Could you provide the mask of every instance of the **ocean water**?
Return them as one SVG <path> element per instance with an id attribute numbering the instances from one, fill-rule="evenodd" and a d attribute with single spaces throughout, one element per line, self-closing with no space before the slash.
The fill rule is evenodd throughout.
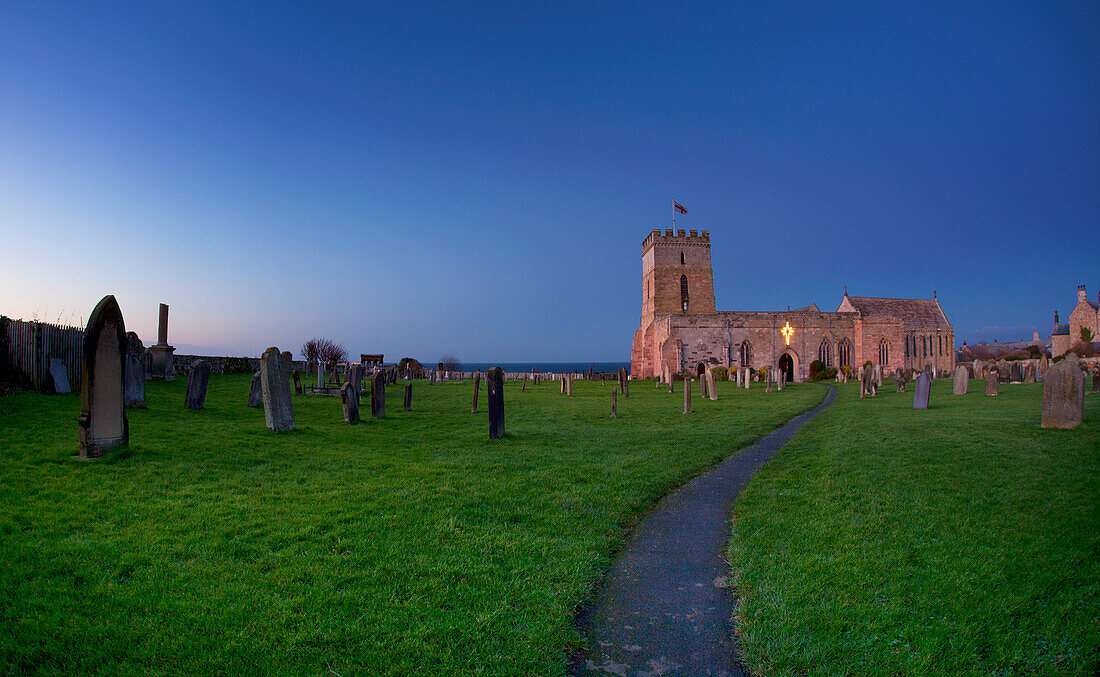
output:
<path id="1" fill-rule="evenodd" d="M 529 373 L 534 370 L 540 373 L 575 373 L 586 372 L 594 366 L 595 372 L 606 372 L 615 373 L 620 366 L 629 370 L 631 362 L 538 362 L 508 363 L 460 363 L 459 371 L 484 371 L 490 368 L 500 366 L 507 372 L 518 372 Z M 425 368 L 431 368 L 435 366 L 424 363 Z"/>

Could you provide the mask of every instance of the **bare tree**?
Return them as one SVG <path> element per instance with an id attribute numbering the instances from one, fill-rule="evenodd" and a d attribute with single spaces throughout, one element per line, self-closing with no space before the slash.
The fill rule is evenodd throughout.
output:
<path id="1" fill-rule="evenodd" d="M 325 363 L 328 368 L 333 368 L 337 363 L 347 361 L 348 357 L 346 349 L 341 345 L 329 339 L 319 337 L 308 340 L 301 348 L 302 355 L 310 365 L 319 361 Z"/>
<path id="2" fill-rule="evenodd" d="M 457 357 L 452 354 L 446 354 L 440 358 L 438 366 L 441 371 L 459 371 L 460 363 Z"/>

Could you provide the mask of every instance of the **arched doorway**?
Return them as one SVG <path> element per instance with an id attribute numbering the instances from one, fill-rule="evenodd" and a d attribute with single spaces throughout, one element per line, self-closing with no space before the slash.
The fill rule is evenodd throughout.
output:
<path id="1" fill-rule="evenodd" d="M 706 371 L 706 365 L 701 362 L 697 366 L 696 373 L 697 371 L 697 376 L 701 378 L 705 375 Z"/>
<path id="2" fill-rule="evenodd" d="M 789 353 L 784 353 L 780 358 L 778 364 L 778 368 L 780 372 L 784 372 L 786 376 L 787 383 L 794 382 L 794 360 Z"/>

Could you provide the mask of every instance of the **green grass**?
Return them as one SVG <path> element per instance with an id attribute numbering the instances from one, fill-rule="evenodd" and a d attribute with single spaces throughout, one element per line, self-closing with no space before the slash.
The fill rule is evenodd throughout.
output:
<path id="1" fill-rule="evenodd" d="M 401 412 L 402 384 L 388 390 L 388 418 L 345 425 L 337 398 L 295 397 L 297 431 L 276 435 L 265 430 L 263 412 L 245 407 L 250 376 L 212 376 L 205 410 L 183 409 L 184 380 L 148 384 L 148 410 L 130 410 L 131 446 L 120 454 L 90 462 L 75 461 L 79 396 L 12 395 L 0 402 L 0 674 L 76 674 L 497 675 L 562 673 L 574 635 L 573 610 L 589 597 L 634 519 L 672 487 L 819 402 L 826 392 L 821 385 L 793 385 L 780 394 L 721 386 L 719 403 L 694 398 L 695 414 L 682 416 L 682 394 L 668 395 L 643 382 L 632 383 L 630 399 L 619 398 L 619 419 L 608 418 L 611 386 L 577 381 L 573 399 L 560 396 L 556 384 L 506 387 L 507 439 L 489 442 L 484 391 L 481 414 L 469 413 L 470 384 L 414 385 L 414 412 Z"/>
<path id="2" fill-rule="evenodd" d="M 760 472 L 736 504 L 730 559 L 742 600 L 738 623 L 750 667 L 763 675 L 1093 675 L 1100 672 L 1100 396 L 1087 396 L 1084 424 L 1071 431 L 1040 429 L 1042 385 L 1002 385 L 998 398 L 985 397 L 982 382 L 972 381 L 967 396 L 952 396 L 950 380 L 934 383 L 930 411 L 912 410 L 913 393 L 895 394 L 890 382 L 878 398 L 860 401 L 855 384 L 844 385 L 836 403 L 812 421 Z"/>

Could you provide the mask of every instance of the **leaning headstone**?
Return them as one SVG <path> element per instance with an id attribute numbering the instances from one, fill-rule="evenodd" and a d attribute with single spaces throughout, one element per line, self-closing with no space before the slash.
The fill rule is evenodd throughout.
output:
<path id="1" fill-rule="evenodd" d="M 1083 419 L 1084 393 L 1084 374 L 1080 369 L 1077 357 L 1071 352 L 1049 370 L 1044 381 L 1041 426 L 1045 428 L 1070 429 L 1080 424 Z"/>
<path id="2" fill-rule="evenodd" d="M 999 394 L 999 377 L 995 370 L 989 370 L 985 377 L 985 392 L 987 396 L 995 396 Z"/>
<path id="3" fill-rule="evenodd" d="M 371 409 L 372 417 L 377 418 L 383 418 L 385 414 L 385 375 L 383 371 L 377 369 L 371 378 Z M 476 390 L 475 392 L 475 410 L 476 408 Z"/>
<path id="4" fill-rule="evenodd" d="M 563 372 L 561 379 L 560 386 L 560 394 L 566 394 L 566 376 Z"/>
<path id="5" fill-rule="evenodd" d="M 146 351 L 140 339 L 136 333 L 130 331 L 127 335 L 127 351 L 124 364 L 125 377 L 124 384 L 124 398 L 125 406 L 131 408 L 145 408 L 145 381 L 144 356 Z"/>
<path id="6" fill-rule="evenodd" d="M 285 370 L 285 364 L 277 347 L 268 347 L 261 356 L 260 369 L 261 397 L 265 415 L 265 424 L 268 429 L 277 432 L 292 431 L 295 426 L 291 391 L 288 375 Z"/>
<path id="7" fill-rule="evenodd" d="M 926 370 L 917 378 L 915 386 L 914 402 L 913 409 L 928 409 L 929 405 L 931 384 L 931 377 Z"/>
<path id="8" fill-rule="evenodd" d="M 486 375 L 487 383 L 487 394 L 489 414 L 489 439 L 498 439 L 505 434 L 504 405 L 503 368 L 495 367 L 488 370 Z"/>
<path id="9" fill-rule="evenodd" d="M 474 378 L 471 413 L 477 413 L 481 377 L 480 372 L 477 372 Z M 564 387 L 564 380 L 563 385 Z"/>
<path id="10" fill-rule="evenodd" d="M 247 406 L 251 408 L 259 408 L 262 404 L 262 385 L 259 371 L 255 372 L 251 381 L 250 389 L 247 402 Z"/>
<path id="11" fill-rule="evenodd" d="M 967 391 L 969 379 L 969 375 L 967 369 L 963 366 L 956 366 L 955 373 L 953 379 L 953 395 L 965 395 Z"/>
<path id="12" fill-rule="evenodd" d="M 343 384 L 340 389 L 343 413 L 345 423 L 352 424 L 357 423 L 359 419 L 359 392 L 350 381 Z"/>
<path id="13" fill-rule="evenodd" d="M 104 452 L 126 445 L 128 441 L 128 425 L 124 404 L 124 371 L 123 362 L 126 350 L 126 332 L 123 318 L 114 295 L 107 295 L 92 310 L 85 332 L 81 371 L 81 413 L 78 419 L 79 457 L 85 459 L 101 456 Z"/>
<path id="14" fill-rule="evenodd" d="M 52 380 L 54 393 L 59 394 L 71 393 L 71 389 L 68 378 L 65 362 L 62 359 L 54 358 L 49 359 L 49 373 Z"/>
<path id="15" fill-rule="evenodd" d="M 707 368 L 706 373 L 707 391 L 709 399 L 713 401 L 717 401 L 718 397 L 715 385 L 713 370 Z"/>
<path id="16" fill-rule="evenodd" d="M 526 374 L 523 375 L 523 376 L 521 388 L 521 392 L 525 392 L 528 378 Z"/>
<path id="17" fill-rule="evenodd" d="M 403 407 L 404 411 L 410 411 L 412 406 L 412 382 L 407 382 L 405 386 Z"/>
<path id="18" fill-rule="evenodd" d="M 708 385 L 706 377 L 705 378 L 705 371 L 704 374 L 700 376 L 700 381 L 701 397 L 706 398 L 708 397 L 708 391 L 707 389 Z"/>
<path id="19" fill-rule="evenodd" d="M 683 414 L 688 414 L 692 413 L 691 404 L 691 381 L 690 377 L 685 376 L 684 383 L 684 405 Z"/>
<path id="20" fill-rule="evenodd" d="M 188 379 L 185 400 L 185 407 L 194 410 L 202 409 L 204 405 L 210 373 L 210 367 L 208 361 L 200 359 L 192 363 Z"/>
<path id="21" fill-rule="evenodd" d="M 294 386 L 294 391 L 296 395 L 303 395 L 303 388 L 301 380 L 299 370 L 294 368 L 292 375 Z"/>
<path id="22" fill-rule="evenodd" d="M 613 388 L 611 395 L 612 396 L 611 411 L 611 417 L 613 418 L 617 417 L 617 388 Z"/>

